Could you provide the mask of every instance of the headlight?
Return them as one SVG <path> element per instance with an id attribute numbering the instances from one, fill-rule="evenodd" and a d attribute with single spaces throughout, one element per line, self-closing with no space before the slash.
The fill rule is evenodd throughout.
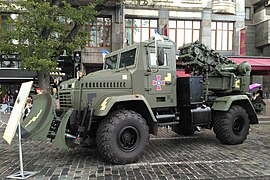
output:
<path id="1" fill-rule="evenodd" d="M 61 84 L 61 89 L 67 89 L 68 88 L 68 84 Z"/>

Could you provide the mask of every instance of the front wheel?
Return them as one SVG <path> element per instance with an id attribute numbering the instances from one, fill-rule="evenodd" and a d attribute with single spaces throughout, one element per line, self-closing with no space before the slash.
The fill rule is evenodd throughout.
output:
<path id="1" fill-rule="evenodd" d="M 136 162 L 139 158 L 143 151 L 145 147 L 149 142 L 149 129 L 144 118 L 139 114 L 133 111 L 127 110 L 120 110 L 114 112 L 102 121 L 97 131 L 97 136 L 96 138 L 98 151 L 105 159 L 114 164 L 124 164 Z"/>
<path id="2" fill-rule="evenodd" d="M 228 112 L 222 112 L 216 113 L 214 121 L 213 128 L 217 138 L 220 141 L 225 144 L 233 145 L 237 144 L 241 144 L 246 139 L 248 134 L 249 134 L 249 120 L 250 122 L 248 115 L 246 111 L 243 107 L 238 105 L 235 105 L 230 108 Z"/>

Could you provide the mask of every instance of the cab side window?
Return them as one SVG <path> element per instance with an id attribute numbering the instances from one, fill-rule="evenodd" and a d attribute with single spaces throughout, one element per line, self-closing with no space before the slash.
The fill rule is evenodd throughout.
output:
<path id="1" fill-rule="evenodd" d="M 150 66 L 157 66 L 157 60 L 156 53 L 151 52 L 150 55 Z M 164 65 L 163 65 L 159 67 L 164 67 L 168 66 L 168 62 L 167 55 L 168 54 L 164 53 Z"/>

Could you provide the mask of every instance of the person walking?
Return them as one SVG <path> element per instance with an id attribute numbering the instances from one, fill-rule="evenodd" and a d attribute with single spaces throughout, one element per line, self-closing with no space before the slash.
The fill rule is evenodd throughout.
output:
<path id="1" fill-rule="evenodd" d="M 29 114 L 33 105 L 32 104 L 32 99 L 30 98 L 28 98 L 26 102 L 26 105 L 25 106 L 23 119 L 25 119 L 25 116 L 26 118 Z"/>
<path id="2" fill-rule="evenodd" d="M 2 91 L 0 91 L 0 104 L 4 103 L 3 102 Z"/>
<path id="3" fill-rule="evenodd" d="M 15 105 L 18 95 L 19 91 L 20 90 L 16 89 L 13 97 L 14 101 L 14 105 Z"/>
<path id="4" fill-rule="evenodd" d="M 263 94 L 262 87 L 260 86 L 256 93 L 256 94 L 260 94 L 259 95 L 263 100 Z"/>
<path id="5" fill-rule="evenodd" d="M 58 92 L 58 83 L 57 79 L 54 79 L 54 81 L 52 85 L 53 90 L 55 87 L 57 92 Z"/>
<path id="6" fill-rule="evenodd" d="M 7 107 L 4 112 L 5 113 L 10 113 L 11 109 L 11 102 L 13 101 L 13 97 L 11 93 L 11 91 L 7 91 L 7 92 L 4 97 L 4 101 L 7 106 Z"/>
<path id="7" fill-rule="evenodd" d="M 54 97 L 56 106 L 56 109 L 60 109 L 60 103 L 57 89 L 55 88 L 53 88 L 53 92 L 52 96 Z"/>

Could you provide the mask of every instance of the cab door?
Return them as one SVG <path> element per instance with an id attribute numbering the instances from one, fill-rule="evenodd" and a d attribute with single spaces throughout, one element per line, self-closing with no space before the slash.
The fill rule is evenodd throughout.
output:
<path id="1" fill-rule="evenodd" d="M 176 104 L 176 94 L 175 96 L 176 88 L 176 83 L 175 85 L 176 80 L 175 63 L 172 63 L 172 61 L 175 61 L 175 58 L 172 58 L 172 54 L 174 54 L 174 53 L 171 48 L 162 47 L 162 53 L 157 53 L 154 47 L 148 47 L 148 68 L 149 70 L 147 76 L 148 82 L 147 86 L 148 85 L 147 89 L 151 107 L 156 107 L 175 106 Z M 159 55 L 165 56 L 164 57 L 164 64 L 160 65 L 158 63 L 157 59 Z"/>

